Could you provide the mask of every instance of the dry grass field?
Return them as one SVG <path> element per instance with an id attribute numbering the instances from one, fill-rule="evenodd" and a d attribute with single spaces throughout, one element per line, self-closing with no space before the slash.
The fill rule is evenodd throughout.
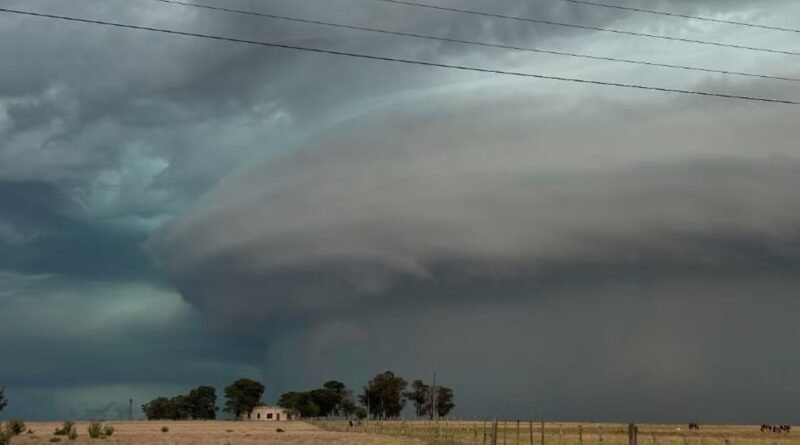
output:
<path id="1" fill-rule="evenodd" d="M 686 425 L 639 424 L 637 445 L 800 445 L 800 434 L 796 431 L 789 433 L 760 433 L 760 426 L 730 426 L 700 425 L 700 431 L 689 431 Z M 415 421 L 371 422 L 358 428 L 349 428 L 347 422 L 335 421 L 316 422 L 320 428 L 338 431 L 349 431 L 358 430 L 364 433 L 385 435 L 391 437 L 415 437 L 430 443 L 461 445 L 491 445 L 491 421 L 440 421 L 437 429 L 431 422 Z M 544 445 L 628 445 L 627 424 L 606 424 L 546 423 L 544 431 Z M 539 422 L 498 421 L 497 445 L 542 445 L 542 431 Z"/>
<path id="2" fill-rule="evenodd" d="M 119 445 L 262 445 L 348 445 L 352 444 L 375 445 L 424 445 L 423 441 L 414 438 L 385 436 L 372 434 L 326 431 L 305 422 L 281 422 L 277 423 L 212 421 L 195 422 L 153 421 L 136 421 L 132 422 L 107 422 L 115 427 L 113 436 L 103 439 L 91 439 L 87 432 L 88 422 L 77 422 L 78 439 L 72 441 L 64 436 L 53 436 L 54 429 L 61 426 L 61 422 L 26 422 L 27 427 L 35 432 L 30 434 L 24 433 L 12 439 L 11 445 Z M 58 437 L 60 442 L 49 442 L 53 437 Z M 168 433 L 160 430 L 165 426 L 169 428 Z M 277 427 L 286 431 L 281 433 L 275 431 Z"/>
<path id="3" fill-rule="evenodd" d="M 88 421 L 77 424 L 78 438 L 72 442 L 66 437 L 52 435 L 61 422 L 30 422 L 26 424 L 33 433 L 25 433 L 12 439 L 11 445 L 45 445 L 55 443 L 66 445 L 148 445 L 155 444 L 178 445 L 353 445 L 423 445 L 427 444 L 456 445 L 491 445 L 491 421 L 441 421 L 438 425 L 438 435 L 432 423 L 419 421 L 368 422 L 351 429 L 346 421 L 284 422 L 279 423 L 212 421 L 208 422 L 136 421 L 132 422 L 108 422 L 116 428 L 113 436 L 103 439 L 91 439 L 87 432 Z M 702 425 L 700 431 L 688 431 L 685 425 L 645 425 L 639 425 L 638 445 L 800 445 L 800 433 L 761 433 L 758 426 L 724 426 Z M 628 445 L 627 425 L 612 424 L 546 423 L 543 445 Z M 497 445 L 542 445 L 541 426 L 535 422 L 498 421 Z M 167 427 L 169 432 L 161 432 L 162 427 Z M 51 442 L 57 436 L 59 442 Z M 285 432 L 276 432 L 279 427 Z"/>

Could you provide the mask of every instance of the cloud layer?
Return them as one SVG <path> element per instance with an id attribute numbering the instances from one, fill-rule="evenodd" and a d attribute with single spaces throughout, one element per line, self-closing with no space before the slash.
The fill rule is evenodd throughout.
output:
<path id="1" fill-rule="evenodd" d="M 797 420 L 792 402 L 800 390 L 793 382 L 800 363 L 779 345 L 798 334 L 791 319 L 798 282 L 798 174 L 796 113 L 793 108 L 601 88 L 369 62 L 4 15 L 0 24 L 0 162 L 0 356 L 0 386 L 7 385 L 13 402 L 2 415 L 40 418 L 125 416 L 129 396 L 138 402 L 200 384 L 223 385 L 245 374 L 267 381 L 269 398 L 335 377 L 357 387 L 375 373 L 390 368 L 409 378 L 426 378 L 434 367 L 456 391 L 458 415 L 526 416 L 543 408 L 555 418 L 730 421 Z M 664 70 L 327 29 L 149 2 L 89 1 L 80 6 L 10 0 L 8 7 L 260 40 L 546 74 L 799 100 L 794 84 Z M 786 57 L 585 32 L 404 7 L 366 0 L 272 1 L 224 5 L 293 16 L 465 39 L 798 77 L 798 68 Z M 522 16 L 790 50 L 796 42 L 785 34 L 615 11 L 559 2 L 442 1 L 437 4 Z M 799 5 L 789 1 L 656 1 L 652 8 L 791 27 Z"/>

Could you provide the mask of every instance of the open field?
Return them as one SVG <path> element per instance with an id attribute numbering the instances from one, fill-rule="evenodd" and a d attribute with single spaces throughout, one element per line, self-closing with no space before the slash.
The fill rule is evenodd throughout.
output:
<path id="1" fill-rule="evenodd" d="M 77 429 L 79 436 L 74 442 L 60 435 L 60 445 L 147 445 L 156 444 L 179 445 L 252 445 L 258 444 L 293 445 L 423 445 L 428 444 L 491 445 L 491 421 L 440 421 L 437 427 L 428 421 L 374 421 L 362 423 L 360 427 L 350 428 L 347 421 L 333 421 L 299 422 L 162 421 L 109 422 L 116 430 L 112 437 L 100 440 L 89 438 L 86 429 L 89 422 L 78 422 Z M 657 425 L 639 424 L 638 445 L 800 445 L 800 433 L 761 433 L 758 426 L 724 426 L 702 425 L 700 431 L 688 431 L 685 425 Z M 628 445 L 627 424 L 608 424 L 546 423 L 544 433 L 544 445 Z M 542 431 L 539 422 L 498 421 L 497 445 L 542 445 Z M 47 445 L 54 436 L 52 431 L 61 426 L 61 422 L 28 422 L 27 426 L 35 433 L 25 433 L 12 439 L 12 445 Z M 160 430 L 165 426 L 169 428 L 168 433 Z M 277 432 L 277 427 L 286 431 L 281 433 Z"/>
<path id="2" fill-rule="evenodd" d="M 172 445 L 303 445 L 348 445 L 352 444 L 375 445 L 425 445 L 420 439 L 359 433 L 346 433 L 326 431 L 305 422 L 279 422 L 273 423 L 259 422 L 201 421 L 192 422 L 160 421 L 141 421 L 123 422 L 107 422 L 116 428 L 114 435 L 105 439 L 91 439 L 87 433 L 88 422 L 78 422 L 77 429 L 79 436 L 75 441 L 70 441 L 67 437 L 59 436 L 61 445 L 153 445 L 157 444 Z M 24 433 L 12 439 L 11 445 L 51 445 L 50 439 L 54 437 L 53 432 L 56 428 L 61 426 L 61 422 L 26 422 L 28 428 L 34 430 L 33 434 Z M 169 427 L 169 432 L 160 432 L 163 426 Z M 276 432 L 276 428 L 281 428 L 286 431 L 282 433 Z"/>
<path id="3" fill-rule="evenodd" d="M 789 433 L 760 433 L 760 425 L 742 426 L 728 426 L 700 425 L 700 431 L 688 431 L 687 425 L 639 424 L 637 445 L 800 445 L 800 434 L 796 431 Z M 492 421 L 440 421 L 437 428 L 432 422 L 420 421 L 399 421 L 362 423 L 360 427 L 350 428 L 346 421 L 322 421 L 315 423 L 321 428 L 338 431 L 359 431 L 370 434 L 380 434 L 392 437 L 415 437 L 431 443 L 467 445 L 491 445 Z M 563 423 L 546 423 L 544 430 L 544 445 L 628 445 L 627 424 Z M 500 420 L 498 424 L 497 445 L 542 445 L 542 428 L 538 422 Z"/>

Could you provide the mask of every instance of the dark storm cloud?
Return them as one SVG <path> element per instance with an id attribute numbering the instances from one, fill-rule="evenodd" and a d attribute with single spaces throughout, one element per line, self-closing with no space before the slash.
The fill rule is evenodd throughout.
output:
<path id="1" fill-rule="evenodd" d="M 249 364 L 253 352 L 204 329 L 201 315 L 172 291 L 132 281 L 92 281 L 48 275 L 26 275 L 7 273 L 0 274 L 0 325 L 4 334 L 0 338 L 0 352 L 7 358 L 0 369 L 0 380 L 7 383 L 12 404 L 4 415 L 23 415 L 39 419 L 57 417 L 66 413 L 65 406 L 72 405 L 68 411 L 86 419 L 99 406 L 123 403 L 127 414 L 127 399 L 134 396 L 141 405 L 143 397 L 159 395 L 156 391 L 184 391 L 189 387 L 203 383 L 221 386 L 229 381 L 232 375 L 249 375 L 261 378 L 261 372 Z M 91 402 L 79 407 L 87 397 Z"/>
<path id="2" fill-rule="evenodd" d="M 445 367 L 466 404 L 460 414 L 527 413 L 543 404 L 559 416 L 684 420 L 677 414 L 685 403 L 707 403 L 695 414 L 717 420 L 747 421 L 756 409 L 724 410 L 732 401 L 762 403 L 756 391 L 728 397 L 729 386 L 777 368 L 786 373 L 799 365 L 771 355 L 763 367 L 742 365 L 720 380 L 721 364 L 731 365 L 741 358 L 725 341 L 740 342 L 723 318 L 744 319 L 750 311 L 762 314 L 750 321 L 757 332 L 766 323 L 776 329 L 759 332 L 754 343 L 774 343 L 795 332 L 790 322 L 775 324 L 758 308 L 786 306 L 800 262 L 799 209 L 789 193 L 799 186 L 792 116 L 776 109 L 721 102 L 679 115 L 670 112 L 695 102 L 680 97 L 660 103 L 645 99 L 620 100 L 608 93 L 565 92 L 562 97 L 520 92 L 521 82 L 498 81 L 407 97 L 358 115 L 313 137 L 294 155 L 244 169 L 155 236 L 150 247 L 187 298 L 210 314 L 229 332 L 268 332 L 274 343 L 268 363 L 276 363 L 295 350 L 310 371 L 299 377 L 291 367 L 281 379 L 312 384 L 324 374 L 356 374 L 362 379 L 386 366 L 421 377 L 433 366 Z M 706 313 L 723 304 L 704 327 L 697 317 L 674 321 L 679 336 L 673 338 L 672 318 L 696 308 Z M 486 401 L 484 389 L 469 385 L 482 379 L 503 381 L 492 387 L 498 399 Z M 775 415 L 792 407 L 788 397 L 768 409 Z M 356 371 L 335 364 L 340 353 L 346 363 L 365 363 Z M 637 320 L 628 331 L 613 333 L 612 326 L 625 325 L 629 316 Z M 572 96 L 601 105 L 577 112 L 582 103 Z M 272 335 L 288 335 L 291 341 L 278 341 Z"/>
<path id="3" fill-rule="evenodd" d="M 580 88 L 346 59 L 4 15 L 0 17 L 0 255 L 0 355 L 16 358 L 0 366 L 0 385 L 8 385 L 13 404 L 5 414 L 38 417 L 114 417 L 126 415 L 126 401 L 176 393 L 196 384 L 222 385 L 244 374 L 267 380 L 269 396 L 337 377 L 356 387 L 373 373 L 393 367 L 409 378 L 424 377 L 439 365 L 458 393 L 461 414 L 523 414 L 543 405 L 558 416 L 673 419 L 691 403 L 696 418 L 751 420 L 755 411 L 777 418 L 788 410 L 797 361 L 763 346 L 797 335 L 792 323 L 775 311 L 791 311 L 796 284 L 798 210 L 789 191 L 798 188 L 795 118 L 783 109 Z M 96 1 L 83 3 L 8 1 L 7 6 L 236 37 L 498 68 L 783 97 L 798 93 L 789 87 L 643 69 L 319 28 L 148 2 Z M 452 37 L 791 75 L 796 69 L 777 57 L 648 41 L 417 9 L 367 0 L 275 1 L 224 5 L 302 17 Z M 436 3 L 498 13 L 789 49 L 795 42 L 776 33 L 732 32 L 731 28 L 546 1 L 493 3 L 473 0 Z M 797 15 L 793 1 L 680 1 L 653 3 L 652 8 L 780 24 Z M 747 383 L 766 375 L 791 389 L 764 407 L 759 396 L 772 388 Z M 742 363 L 734 344 L 756 351 L 757 361 Z M 143 257 L 145 239 L 160 272 Z M 475 382 L 501 381 L 488 392 Z M 728 407 L 746 403 L 752 410 L 738 413 Z"/>

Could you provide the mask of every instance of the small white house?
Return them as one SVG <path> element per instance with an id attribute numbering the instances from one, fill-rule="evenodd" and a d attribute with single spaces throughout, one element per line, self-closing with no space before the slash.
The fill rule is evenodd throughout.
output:
<path id="1" fill-rule="evenodd" d="M 255 407 L 251 413 L 243 420 L 254 421 L 284 421 L 291 420 L 291 417 L 287 411 L 280 407 L 263 405 Z"/>

